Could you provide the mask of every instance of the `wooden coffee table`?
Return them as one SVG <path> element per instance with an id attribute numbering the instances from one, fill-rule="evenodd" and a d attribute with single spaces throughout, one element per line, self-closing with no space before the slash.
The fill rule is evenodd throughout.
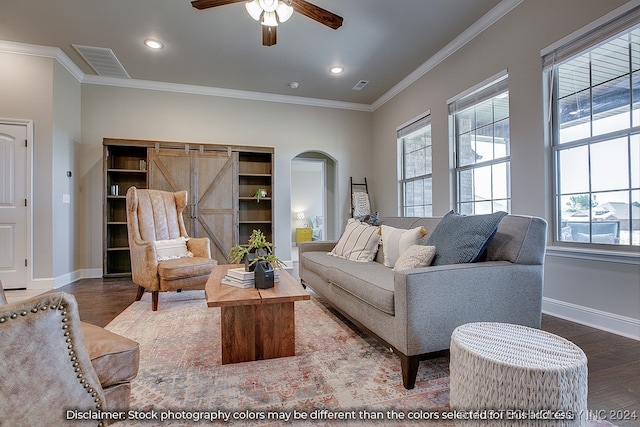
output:
<path id="1" fill-rule="evenodd" d="M 284 270 L 280 270 L 280 280 L 270 289 L 242 288 L 221 284 L 221 280 L 229 268 L 238 268 L 242 265 L 217 265 L 213 269 L 205 287 L 205 293 L 208 307 L 221 307 L 221 326 L 222 364 L 268 359 L 295 355 L 295 324 L 294 301 L 309 300 L 310 296 L 296 279 Z"/>

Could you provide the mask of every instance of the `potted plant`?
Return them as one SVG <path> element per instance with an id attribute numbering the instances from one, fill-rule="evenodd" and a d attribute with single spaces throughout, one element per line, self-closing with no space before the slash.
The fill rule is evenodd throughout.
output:
<path id="1" fill-rule="evenodd" d="M 258 188 L 260 189 L 257 189 L 253 197 L 255 198 L 258 203 L 259 203 L 260 199 L 263 198 L 267 197 L 267 190 L 263 188 Z"/>
<path id="2" fill-rule="evenodd" d="M 248 241 L 248 246 L 237 245 L 232 248 L 227 258 L 229 262 L 236 264 L 245 263 L 245 269 L 248 271 L 253 271 L 253 268 L 258 261 L 266 261 L 270 263 L 273 268 L 279 268 L 285 265 L 273 252 L 273 244 L 267 241 L 266 237 L 260 229 L 254 229 Z"/>

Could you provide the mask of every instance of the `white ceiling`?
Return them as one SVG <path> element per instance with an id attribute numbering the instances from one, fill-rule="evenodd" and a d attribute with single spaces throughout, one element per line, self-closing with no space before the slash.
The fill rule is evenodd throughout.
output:
<path id="1" fill-rule="evenodd" d="M 371 105 L 455 40 L 470 27 L 479 28 L 478 20 L 489 26 L 491 17 L 513 0 L 312 0 L 314 4 L 344 17 L 343 27 L 333 30 L 297 13 L 278 27 L 278 43 L 273 47 L 262 46 L 260 25 L 247 14 L 243 2 L 200 11 L 192 7 L 188 0 L 0 0 L 0 40 L 60 48 L 86 75 L 96 74 L 74 49 L 73 44 L 112 49 L 132 79 L 302 97 Z M 165 47 L 157 52 L 146 48 L 142 42 L 148 38 L 160 39 Z M 346 70 L 340 75 L 330 75 L 329 67 L 340 64 Z M 370 83 L 360 92 L 351 89 L 361 79 Z M 293 81 L 300 82 L 296 90 L 288 86 Z"/>

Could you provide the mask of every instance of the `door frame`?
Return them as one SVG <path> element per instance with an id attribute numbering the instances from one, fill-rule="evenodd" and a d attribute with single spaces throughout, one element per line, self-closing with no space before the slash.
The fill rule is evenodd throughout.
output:
<path id="1" fill-rule="evenodd" d="M 0 117 L 0 124 L 8 125 L 25 126 L 26 130 L 27 145 L 26 154 L 25 187 L 27 203 L 26 233 L 25 242 L 27 267 L 26 276 L 26 289 L 31 289 L 33 281 L 33 224 L 32 220 L 33 216 L 33 150 L 34 136 L 33 127 L 33 120 L 12 119 Z"/>

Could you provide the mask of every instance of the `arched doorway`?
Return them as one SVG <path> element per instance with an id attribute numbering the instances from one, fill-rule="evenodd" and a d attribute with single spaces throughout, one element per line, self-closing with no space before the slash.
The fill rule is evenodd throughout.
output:
<path id="1" fill-rule="evenodd" d="M 297 242 L 301 240 L 324 240 L 336 238 L 336 192 L 336 161 L 322 152 L 303 152 L 291 160 L 291 237 L 292 247 L 297 249 Z M 292 250 L 292 257 L 296 259 L 297 250 Z M 311 230 L 299 230 L 307 228 Z"/>

